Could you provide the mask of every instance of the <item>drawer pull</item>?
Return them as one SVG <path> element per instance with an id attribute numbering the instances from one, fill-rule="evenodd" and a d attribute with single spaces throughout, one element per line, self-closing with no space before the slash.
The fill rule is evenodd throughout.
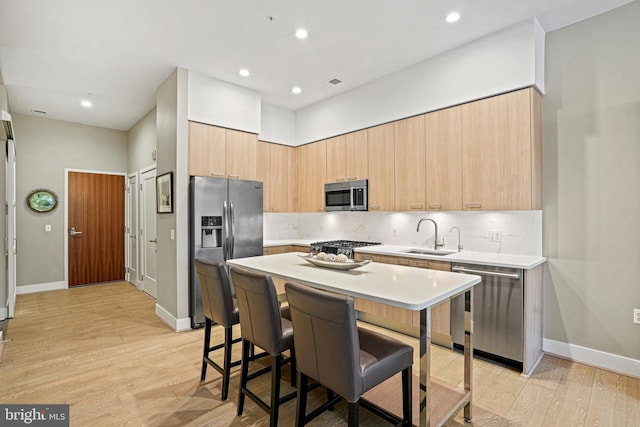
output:
<path id="1" fill-rule="evenodd" d="M 239 175 L 235 175 L 229 174 L 228 177 L 234 179 L 238 179 L 239 177 Z"/>
<path id="2" fill-rule="evenodd" d="M 410 207 L 412 209 L 422 209 L 424 208 L 424 204 L 411 204 Z"/>
<path id="3" fill-rule="evenodd" d="M 348 177 L 347 180 L 354 181 L 352 180 L 356 180 L 359 178 L 355 177 Z"/>
<path id="4" fill-rule="evenodd" d="M 441 204 L 430 204 L 427 206 L 431 209 L 439 209 L 441 208 Z"/>
<path id="5" fill-rule="evenodd" d="M 477 209 L 481 208 L 481 204 L 465 204 L 465 207 L 468 208 L 473 209 Z"/>
<path id="6" fill-rule="evenodd" d="M 222 177 L 225 175 L 222 173 L 211 172 L 213 173 L 211 175 L 215 177 Z"/>
<path id="7" fill-rule="evenodd" d="M 371 210 L 378 210 L 380 209 L 380 205 L 370 205 L 369 208 Z"/>

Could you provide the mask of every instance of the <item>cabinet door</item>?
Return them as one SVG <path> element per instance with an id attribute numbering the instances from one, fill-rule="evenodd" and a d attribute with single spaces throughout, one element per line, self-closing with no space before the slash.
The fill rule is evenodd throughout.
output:
<path id="1" fill-rule="evenodd" d="M 195 176 L 204 176 L 225 177 L 225 130 L 218 127 L 195 122 L 189 122 L 189 174 Z"/>
<path id="2" fill-rule="evenodd" d="M 426 141 L 426 210 L 462 210 L 462 160 L 461 125 L 461 107 L 454 107 L 426 114 L 425 119 Z"/>
<path id="3" fill-rule="evenodd" d="M 424 114 L 395 122 L 395 207 L 396 211 L 425 210 L 425 127 Z"/>
<path id="4" fill-rule="evenodd" d="M 290 147 L 277 144 L 270 144 L 270 181 L 271 185 L 270 194 L 270 212 L 283 212 L 290 211 L 289 206 L 289 165 Z"/>
<path id="5" fill-rule="evenodd" d="M 368 160 L 367 137 L 367 133 L 366 129 L 361 131 L 353 132 L 345 135 L 346 144 L 346 179 L 350 181 L 367 179 L 368 175 Z"/>
<path id="6" fill-rule="evenodd" d="M 525 89 L 463 105 L 462 110 L 463 193 L 463 209 L 468 210 L 516 210 L 532 208 L 532 161 L 531 138 L 531 89 Z"/>
<path id="7" fill-rule="evenodd" d="M 342 182 L 346 181 L 346 139 L 344 135 L 326 139 L 326 149 L 327 153 L 326 158 L 326 168 L 327 182 Z"/>
<path id="8" fill-rule="evenodd" d="M 326 140 L 322 140 L 314 143 L 304 145 L 297 148 L 298 152 L 298 207 L 300 212 L 324 212 L 324 185 L 326 181 Z"/>
<path id="9" fill-rule="evenodd" d="M 384 125 L 373 127 L 367 130 L 368 183 L 368 198 L 369 210 L 393 211 L 395 209 L 394 192 L 394 184 L 395 180 L 394 175 L 395 166 L 394 141 L 394 124 L 390 123 Z"/>
<path id="10" fill-rule="evenodd" d="M 239 179 L 256 180 L 256 163 L 257 135 L 250 133 L 234 130 L 226 129 L 225 135 L 226 137 L 226 160 L 227 178 Z"/>
<path id="11" fill-rule="evenodd" d="M 263 212 L 270 212 L 271 208 L 271 191 L 273 184 L 270 178 L 270 173 L 271 169 L 270 162 L 270 153 L 272 144 L 258 140 L 256 150 L 256 180 L 263 182 Z"/>

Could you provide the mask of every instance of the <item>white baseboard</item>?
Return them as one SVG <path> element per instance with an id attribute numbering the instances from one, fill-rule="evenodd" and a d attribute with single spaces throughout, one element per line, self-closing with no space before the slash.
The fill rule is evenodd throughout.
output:
<path id="1" fill-rule="evenodd" d="M 181 332 L 191 330 L 191 318 L 183 318 L 177 319 L 170 313 L 160 305 L 156 303 L 155 308 L 155 314 L 164 322 L 171 328 L 176 332 Z"/>
<path id="2" fill-rule="evenodd" d="M 19 286 L 16 287 L 16 293 L 17 295 L 34 293 L 39 292 L 51 291 L 56 290 L 67 289 L 68 287 L 64 281 L 54 282 L 38 284 Z"/>
<path id="3" fill-rule="evenodd" d="M 556 355 L 579 362 L 609 370 L 640 378 L 640 360 L 638 360 L 593 349 L 548 339 L 543 339 L 543 352 Z"/>

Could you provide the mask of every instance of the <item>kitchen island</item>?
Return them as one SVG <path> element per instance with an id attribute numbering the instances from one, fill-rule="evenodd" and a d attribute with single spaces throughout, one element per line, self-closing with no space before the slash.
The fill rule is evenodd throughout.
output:
<path id="1" fill-rule="evenodd" d="M 420 312 L 420 328 L 419 345 L 420 351 L 419 426 L 442 425 L 463 406 L 465 418 L 470 420 L 472 415 L 471 399 L 472 395 L 472 297 L 473 287 L 481 281 L 479 276 L 377 263 L 373 262 L 354 270 L 342 271 L 314 266 L 300 257 L 309 255 L 296 252 L 228 260 L 229 265 L 267 274 L 286 280 L 333 292 L 339 293 L 380 303 Z M 464 388 L 454 390 L 430 379 L 430 330 L 431 308 L 441 302 L 463 294 L 466 303 L 464 316 L 465 330 L 464 373 Z M 432 400 L 437 397 L 437 404 Z"/>

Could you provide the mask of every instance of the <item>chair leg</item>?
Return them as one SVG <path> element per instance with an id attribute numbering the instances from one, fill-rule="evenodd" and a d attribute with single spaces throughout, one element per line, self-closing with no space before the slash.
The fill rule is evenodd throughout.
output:
<path id="1" fill-rule="evenodd" d="M 359 402 L 355 402 L 353 403 L 349 402 L 348 405 L 348 426 L 351 427 L 357 427 L 359 424 Z"/>
<path id="2" fill-rule="evenodd" d="M 237 416 L 242 415 L 245 397 L 244 390 L 247 386 L 247 382 L 249 359 L 249 351 L 250 345 L 249 341 L 243 339 L 242 342 L 241 374 L 239 390 L 239 396 L 238 401 Z"/>
<path id="3" fill-rule="evenodd" d="M 295 423 L 296 427 L 303 427 L 305 423 L 307 393 L 308 377 L 299 371 L 297 373 L 297 381 L 298 387 L 297 391 L 296 414 L 296 419 Z"/>
<path id="4" fill-rule="evenodd" d="M 205 380 L 206 376 L 207 366 L 208 365 L 205 359 L 208 357 L 210 346 L 211 332 L 212 324 L 210 319 L 206 318 L 205 319 L 204 344 L 203 357 L 201 372 L 201 381 Z"/>
<path id="5" fill-rule="evenodd" d="M 412 426 L 412 370 L 410 366 L 402 371 L 402 383 L 403 405 L 403 425 L 408 426 Z"/>
<path id="6" fill-rule="evenodd" d="M 290 351 L 290 367 L 291 371 L 290 372 L 291 380 L 290 385 L 291 383 L 291 387 L 295 388 L 296 386 L 296 377 L 297 379 L 296 372 L 296 366 L 295 351 L 293 347 L 292 347 Z"/>
<path id="7" fill-rule="evenodd" d="M 270 419 L 270 427 L 276 427 L 277 425 L 279 409 L 280 380 L 281 375 L 281 371 L 282 355 L 272 357 L 272 363 L 271 394 Z"/>
<path id="8" fill-rule="evenodd" d="M 327 402 L 331 402 L 334 398 L 335 397 L 334 392 L 330 389 L 327 388 Z M 334 405 L 330 405 L 327 409 L 330 411 L 333 411 L 334 409 Z"/>
<path id="9" fill-rule="evenodd" d="M 223 401 L 227 400 L 228 394 L 230 373 L 231 367 L 231 362 L 232 344 L 233 338 L 232 327 L 226 327 L 225 330 L 224 353 L 223 372 L 221 400 Z"/>

